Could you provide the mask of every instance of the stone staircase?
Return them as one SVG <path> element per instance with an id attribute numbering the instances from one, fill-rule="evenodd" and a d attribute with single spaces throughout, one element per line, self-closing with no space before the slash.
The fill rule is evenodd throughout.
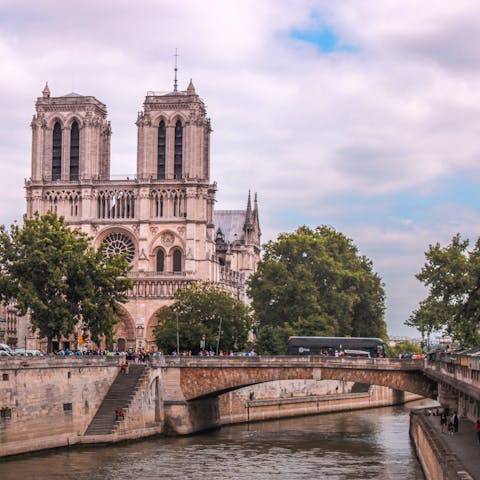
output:
<path id="1" fill-rule="evenodd" d="M 130 364 L 128 374 L 119 372 L 106 395 L 93 419 L 85 432 L 85 436 L 90 435 L 103 435 L 110 434 L 114 432 L 119 422 L 124 420 L 115 420 L 115 409 L 122 408 L 128 416 L 127 410 L 143 377 L 147 374 L 147 365 L 134 365 Z"/>

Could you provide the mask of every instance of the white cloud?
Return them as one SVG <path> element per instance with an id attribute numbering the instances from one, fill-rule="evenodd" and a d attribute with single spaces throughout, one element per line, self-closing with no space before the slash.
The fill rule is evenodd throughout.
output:
<path id="1" fill-rule="evenodd" d="M 397 195 L 440 196 L 449 176 L 460 173 L 467 178 L 478 178 L 480 95 L 480 76 L 478 70 L 480 5 L 475 1 L 351 0 L 339 1 L 195 1 L 175 2 L 158 0 L 83 2 L 0 0 L 0 91 L 2 106 L 0 113 L 0 224 L 21 218 L 24 208 L 23 180 L 30 170 L 30 121 L 36 99 L 48 79 L 53 96 L 73 91 L 96 96 L 107 105 L 112 126 L 112 173 L 132 174 L 136 164 L 136 116 L 147 90 L 169 90 L 173 84 L 173 50 L 178 47 L 180 88 L 185 88 L 190 77 L 207 104 L 214 131 L 212 137 L 212 180 L 218 180 L 219 208 L 243 208 L 248 189 L 258 190 L 264 239 L 274 238 L 279 231 L 290 230 L 303 223 L 330 223 L 347 233 L 372 259 L 387 282 L 389 309 L 387 313 L 394 334 L 402 330 L 401 323 L 424 292 L 412 275 L 419 269 L 429 241 L 448 241 L 451 231 L 474 233 L 479 219 L 475 206 L 465 210 L 465 199 L 441 199 L 441 207 L 424 206 L 422 221 L 406 206 L 399 205 Z M 324 21 L 352 51 L 322 54 L 314 44 L 293 39 L 289 32 L 318 25 Z"/>

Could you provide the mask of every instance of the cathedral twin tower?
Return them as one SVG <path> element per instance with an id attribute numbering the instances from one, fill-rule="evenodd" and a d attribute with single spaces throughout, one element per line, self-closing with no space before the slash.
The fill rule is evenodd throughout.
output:
<path id="1" fill-rule="evenodd" d="M 256 268 L 260 252 L 260 231 L 256 195 L 253 204 L 249 194 L 246 210 L 214 211 L 216 184 L 210 182 L 210 123 L 205 106 L 190 80 L 187 90 L 165 93 L 147 92 L 143 111 L 138 114 L 137 172 L 134 178 L 110 179 L 110 144 L 111 130 L 105 105 L 92 96 L 83 96 L 75 93 L 53 98 L 47 84 L 36 104 L 36 113 L 32 121 L 32 177 L 26 182 L 27 216 L 52 211 L 63 216 L 68 223 L 90 235 L 95 247 L 105 246 L 107 253 L 125 253 L 132 266 L 131 275 L 134 282 L 122 320 L 117 327 L 114 347 L 120 350 L 130 347 L 154 348 L 153 335 L 158 310 L 170 304 L 177 289 L 199 281 L 212 281 L 245 300 L 245 280 Z"/>

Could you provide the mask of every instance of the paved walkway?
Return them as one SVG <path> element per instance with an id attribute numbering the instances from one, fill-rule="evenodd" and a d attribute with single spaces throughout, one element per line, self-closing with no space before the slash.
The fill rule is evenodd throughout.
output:
<path id="1" fill-rule="evenodd" d="M 431 416 L 426 418 L 432 426 L 438 433 L 439 440 L 445 444 L 448 450 L 452 452 L 463 465 L 470 475 L 473 480 L 480 480 L 480 445 L 478 442 L 474 422 L 464 418 L 459 418 L 459 431 L 453 434 L 445 433 L 441 433 L 440 416 Z"/>

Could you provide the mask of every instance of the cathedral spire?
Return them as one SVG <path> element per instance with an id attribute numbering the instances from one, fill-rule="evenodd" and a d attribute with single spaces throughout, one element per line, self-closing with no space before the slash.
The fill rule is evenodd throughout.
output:
<path id="1" fill-rule="evenodd" d="M 247 206 L 246 215 L 246 223 L 252 223 L 250 222 L 252 214 L 251 203 L 251 193 L 249 189 L 248 196 Z"/>
<path id="2" fill-rule="evenodd" d="M 253 214 L 254 220 L 254 224 L 257 236 L 257 241 L 259 245 L 260 243 L 260 238 L 261 234 L 259 216 L 258 209 L 257 192 L 255 192 L 254 201 L 254 209 Z"/>
<path id="3" fill-rule="evenodd" d="M 176 47 L 174 56 L 175 58 L 174 77 L 174 90 L 172 91 L 177 92 L 178 90 L 177 71 L 178 71 L 177 64 L 178 56 L 177 49 Z"/>
<path id="4" fill-rule="evenodd" d="M 251 194 L 250 189 L 248 195 L 247 208 L 245 214 L 245 219 L 243 228 L 246 236 L 246 239 L 249 239 L 250 233 L 252 232 L 253 226 L 253 218 L 251 204 Z"/>
<path id="5" fill-rule="evenodd" d="M 42 92 L 43 98 L 50 98 L 50 94 L 51 94 L 50 90 L 48 86 L 48 82 L 46 82 L 45 86 Z"/>

